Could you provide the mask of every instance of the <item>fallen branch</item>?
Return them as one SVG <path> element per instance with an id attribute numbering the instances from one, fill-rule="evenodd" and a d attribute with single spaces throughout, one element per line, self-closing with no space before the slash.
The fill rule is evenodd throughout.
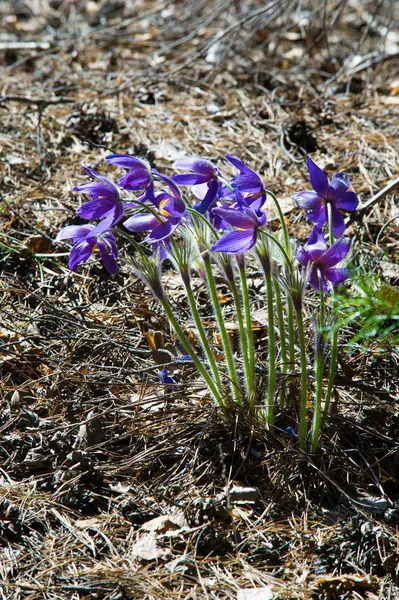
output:
<path id="1" fill-rule="evenodd" d="M 392 191 L 399 187 L 399 177 L 389 183 L 386 187 L 381 190 L 376 194 L 349 217 L 347 218 L 346 223 L 347 226 L 353 222 L 362 219 L 365 214 L 377 203 L 381 200 L 388 194 Z"/>

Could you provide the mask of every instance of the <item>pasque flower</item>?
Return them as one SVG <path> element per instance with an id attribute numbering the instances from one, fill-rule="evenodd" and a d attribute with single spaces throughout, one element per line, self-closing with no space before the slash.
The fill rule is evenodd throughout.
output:
<path id="1" fill-rule="evenodd" d="M 106 161 L 111 164 L 116 165 L 128 171 L 120 180 L 119 184 L 121 188 L 132 191 L 138 191 L 143 190 L 143 194 L 136 200 L 143 202 L 146 200 L 154 201 L 154 189 L 153 180 L 150 167 L 147 163 L 140 159 L 126 154 L 115 154 L 106 156 Z"/>
<path id="2" fill-rule="evenodd" d="M 247 205 L 251 205 L 257 199 L 261 198 L 263 203 L 266 198 L 266 194 L 263 183 L 259 175 L 251 169 L 240 159 L 232 154 L 226 154 L 225 156 L 227 160 L 239 170 L 239 174 L 230 180 L 230 185 L 234 188 L 240 191 L 243 196 L 243 200 Z"/>
<path id="3" fill-rule="evenodd" d="M 220 217 L 224 222 L 237 228 L 236 230 L 230 231 L 221 237 L 212 247 L 212 251 L 217 252 L 222 252 L 228 254 L 241 254 L 251 249 L 255 244 L 257 239 L 258 229 L 266 224 L 266 214 L 261 210 L 260 199 L 256 203 L 256 208 L 243 206 L 236 208 L 215 208 L 212 212 Z"/>
<path id="4" fill-rule="evenodd" d="M 327 249 L 326 241 L 320 225 L 316 225 L 313 230 L 309 238 L 306 251 L 301 245 L 296 252 L 296 258 L 301 265 L 309 269 L 309 283 L 316 290 L 320 290 L 319 275 L 321 279 L 323 291 L 327 293 L 328 289 L 327 280 L 333 285 L 343 282 L 349 275 L 349 270 L 346 268 L 333 268 L 343 260 L 349 251 L 351 241 L 341 238 L 334 243 L 331 247 Z"/>
<path id="5" fill-rule="evenodd" d="M 80 193 L 91 196 L 93 199 L 81 205 L 76 212 L 78 216 L 88 220 L 93 219 L 98 219 L 104 217 L 108 217 L 112 227 L 123 215 L 124 208 L 120 198 L 118 190 L 114 184 L 107 178 L 89 167 L 83 166 L 83 169 L 95 180 L 93 181 L 84 183 L 74 187 L 73 190 Z"/>
<path id="6" fill-rule="evenodd" d="M 143 214 L 135 215 L 126 220 L 123 224 L 126 229 L 131 232 L 137 232 L 152 231 L 144 240 L 150 243 L 156 244 L 168 238 L 175 230 L 179 225 L 181 220 L 186 214 L 186 208 L 183 200 L 179 197 L 175 197 L 165 192 L 158 192 L 154 197 L 160 213 L 160 220 L 154 214 Z"/>
<path id="7" fill-rule="evenodd" d="M 348 191 L 350 184 L 349 178 L 346 174 L 341 172 L 336 174 L 329 183 L 326 173 L 314 163 L 312 159 L 308 159 L 307 164 L 311 183 L 314 191 L 304 191 L 295 193 L 293 196 L 299 207 L 306 210 L 309 220 L 322 226 L 328 219 L 328 214 L 327 205 L 331 205 L 332 227 L 334 237 L 339 237 L 344 233 L 346 226 L 342 215 L 339 209 L 350 211 L 354 211 L 358 205 L 359 200 L 356 194 Z"/>
<path id="8" fill-rule="evenodd" d="M 117 273 L 117 265 L 118 251 L 115 238 L 112 232 L 108 231 L 109 223 L 105 220 L 96 226 L 89 224 L 81 226 L 68 226 L 62 229 L 58 234 L 55 241 L 60 242 L 67 239 L 71 239 L 73 244 L 69 258 L 69 267 L 73 272 L 81 262 L 88 261 L 96 244 L 99 249 L 101 258 L 105 268 L 111 274 Z"/>

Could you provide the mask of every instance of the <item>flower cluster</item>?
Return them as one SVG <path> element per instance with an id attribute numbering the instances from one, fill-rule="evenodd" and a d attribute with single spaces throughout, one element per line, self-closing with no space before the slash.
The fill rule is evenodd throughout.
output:
<path id="1" fill-rule="evenodd" d="M 111 275 L 116 273 L 118 256 L 117 239 L 119 235 L 129 238 L 139 257 L 129 260 L 134 272 L 146 282 L 162 305 L 186 352 L 205 380 L 211 393 L 219 404 L 223 404 L 221 387 L 228 381 L 235 400 L 240 404 L 253 393 L 255 377 L 255 350 L 252 333 L 252 318 L 246 279 L 244 255 L 250 251 L 257 258 L 265 273 L 269 338 L 269 356 L 267 406 L 267 421 L 273 421 L 277 368 L 277 352 L 275 340 L 279 340 L 282 375 L 289 375 L 288 365 L 295 360 L 295 342 L 290 324 L 288 351 L 286 341 L 284 309 L 280 282 L 285 281 L 284 290 L 288 323 L 292 322 L 292 310 L 297 315 L 299 334 L 303 336 L 302 314 L 297 289 L 307 283 L 321 294 L 322 322 L 324 318 L 323 295 L 348 278 L 349 270 L 339 265 L 348 254 L 350 242 L 342 236 L 345 230 L 345 222 L 341 211 L 354 211 L 359 199 L 349 188 L 349 177 L 344 173 L 337 173 L 329 183 L 327 176 L 310 158 L 307 164 L 313 191 L 300 191 L 294 197 L 299 207 L 306 210 L 309 220 L 315 224 L 306 247 L 298 246 L 294 254 L 288 235 L 284 218 L 275 195 L 265 189 L 261 177 L 236 156 L 228 153 L 225 158 L 237 174 L 228 178 L 210 161 L 194 156 L 177 160 L 173 166 L 178 173 L 168 177 L 136 157 L 123 154 L 113 154 L 106 157 L 108 163 L 123 170 L 118 186 L 91 168 L 83 167 L 92 180 L 73 188 L 76 192 L 91 197 L 76 210 L 79 217 L 96 223 L 67 226 L 59 232 L 56 241 L 73 240 L 68 264 L 72 271 L 88 259 L 97 247 L 104 266 Z M 160 278 L 162 263 L 168 257 L 180 272 L 204 354 L 202 358 L 198 358 L 165 297 Z M 198 313 L 190 285 L 190 274 L 195 268 L 206 282 L 220 333 L 226 362 L 227 377 L 223 377 Z M 219 304 L 213 271 L 221 267 L 232 292 L 240 330 L 241 348 L 245 370 L 245 387 L 240 380 Z M 267 205 L 272 199 L 279 212 L 283 237 L 275 235 L 267 227 Z M 302 392 L 302 407 L 306 411 L 306 367 L 301 346 Z M 301 414 L 299 442 L 303 447 L 306 432 L 306 414 Z M 160 373 L 161 383 L 175 384 L 165 368 Z M 287 393 L 283 388 L 280 393 L 280 408 L 285 405 Z M 142 244 L 137 242 L 137 233 L 146 233 Z M 275 320 L 278 320 L 279 334 L 275 335 Z M 325 225 L 328 233 L 328 245 L 323 230 Z M 231 262 L 231 255 L 237 255 L 237 262 Z M 239 273 L 241 290 L 235 281 Z M 152 255 L 145 250 L 145 246 L 152 248 Z"/>
<path id="2" fill-rule="evenodd" d="M 81 262 L 87 261 L 97 244 L 105 267 L 113 275 L 116 271 L 116 261 L 118 254 L 114 233 L 119 223 L 130 233 L 149 232 L 145 240 L 156 248 L 161 244 L 168 247 L 170 236 L 183 224 L 189 220 L 188 206 L 207 217 L 214 228 L 226 233 L 212 245 L 212 251 L 228 254 L 242 254 L 252 249 L 256 244 L 259 230 L 266 225 L 266 191 L 259 176 L 242 161 L 232 154 L 227 154 L 226 159 L 240 172 L 228 181 L 212 163 L 198 157 L 189 157 L 176 161 L 173 166 L 184 173 L 168 177 L 151 168 L 141 159 L 129 155 L 115 154 L 106 157 L 107 162 L 127 171 L 118 182 L 122 191 L 139 192 L 138 198 L 123 202 L 119 189 L 108 178 L 87 167 L 82 167 L 94 180 L 75 187 L 74 191 L 92 197 L 90 201 L 83 203 L 76 212 L 78 216 L 86 220 L 103 219 L 97 225 L 71 226 L 65 228 L 57 235 L 56 242 L 71 238 L 74 245 L 70 255 L 69 267 L 74 271 Z M 306 209 L 308 218 L 317 224 L 308 241 L 308 251 L 299 248 L 296 255 L 298 262 L 305 267 L 310 265 L 309 284 L 319 290 L 318 272 L 322 272 L 323 288 L 327 291 L 326 279 L 334 285 L 343 281 L 349 273 L 344 269 L 330 269 L 344 258 L 349 248 L 348 243 L 340 242 L 337 248 L 327 250 L 322 227 L 328 220 L 329 206 L 331 210 L 332 230 L 335 236 L 342 235 L 346 227 L 340 209 L 354 210 L 358 203 L 356 193 L 348 191 L 349 179 L 345 173 L 337 173 L 329 184 L 326 174 L 309 158 L 308 166 L 313 192 L 304 191 L 296 193 L 294 197 L 299 207 Z M 145 205 L 148 200 L 155 210 L 132 214 L 122 222 L 127 210 Z M 197 201 L 189 206 L 179 186 L 188 186 Z M 160 184 L 160 189 L 156 189 L 156 184 Z"/>

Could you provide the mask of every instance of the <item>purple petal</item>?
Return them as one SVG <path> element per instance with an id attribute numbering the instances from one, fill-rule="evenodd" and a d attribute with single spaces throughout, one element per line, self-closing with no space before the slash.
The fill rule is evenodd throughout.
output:
<path id="1" fill-rule="evenodd" d="M 358 196 L 353 192 L 345 192 L 345 193 L 338 195 L 335 204 L 336 207 L 345 210 L 350 211 L 354 211 L 357 207 L 359 203 Z"/>
<path id="2" fill-rule="evenodd" d="M 321 226 L 327 221 L 327 208 L 325 205 L 321 205 L 319 209 L 316 209 L 307 213 L 307 216 L 310 221 L 317 224 Z"/>
<path id="3" fill-rule="evenodd" d="M 169 196 L 167 199 L 160 203 L 159 207 L 162 214 L 169 216 L 180 218 L 185 215 L 186 211 L 186 207 L 183 201 L 179 198 Z"/>
<path id="4" fill-rule="evenodd" d="M 130 171 L 120 179 L 119 183 L 120 187 L 127 190 L 134 191 L 140 190 L 150 185 L 151 181 L 151 174 L 145 168 L 139 168 L 133 171 Z"/>
<path id="5" fill-rule="evenodd" d="M 254 171 L 247 166 L 243 161 L 234 155 L 232 154 L 227 154 L 226 153 L 225 158 L 242 173 L 254 173 Z"/>
<path id="6" fill-rule="evenodd" d="M 331 206 L 331 210 L 332 226 L 334 237 L 338 238 L 342 236 L 345 231 L 346 227 L 344 219 L 338 208 L 332 204 Z"/>
<path id="7" fill-rule="evenodd" d="M 350 269 L 342 268 L 336 268 L 332 269 L 325 269 L 323 270 L 323 274 L 333 285 L 341 283 L 346 280 L 349 276 L 350 271 L 348 270 Z"/>
<path id="8" fill-rule="evenodd" d="M 140 232 L 151 231 L 157 227 L 161 222 L 154 216 L 150 214 L 138 214 L 140 215 L 135 215 L 126 220 L 123 225 L 128 231 L 133 232 Z"/>
<path id="9" fill-rule="evenodd" d="M 207 193 L 209 188 L 208 186 L 208 182 L 204 182 L 206 183 L 201 183 L 197 185 L 195 185 L 191 188 L 191 192 L 195 195 L 194 196 L 200 200 L 204 199 Z"/>
<path id="10" fill-rule="evenodd" d="M 217 169 L 213 166 L 211 162 L 207 160 L 196 156 L 179 159 L 173 163 L 172 167 L 179 170 L 185 170 L 206 176 L 208 181 L 213 178 L 214 178 L 217 173 Z"/>
<path id="11" fill-rule="evenodd" d="M 295 256 L 297 260 L 301 265 L 306 267 L 311 260 L 311 258 L 309 254 L 302 246 L 298 246 L 298 247 L 296 251 Z"/>
<path id="12" fill-rule="evenodd" d="M 315 261 L 327 250 L 327 245 L 322 229 L 320 225 L 315 225 L 308 240 L 308 251 L 313 261 Z"/>
<path id="13" fill-rule="evenodd" d="M 334 243 L 323 255 L 318 262 L 320 268 L 325 269 L 329 269 L 333 267 L 344 259 L 348 252 L 350 248 L 350 240 L 343 238 L 341 238 Z"/>
<path id="14" fill-rule="evenodd" d="M 69 260 L 69 268 L 73 271 L 75 271 L 79 263 L 87 261 L 90 257 L 94 246 L 96 242 L 94 238 L 89 240 L 83 240 L 75 244 L 70 253 Z"/>
<path id="15" fill-rule="evenodd" d="M 142 160 L 132 156 L 123 154 L 113 154 L 105 157 L 105 160 L 110 164 L 116 165 L 123 168 L 128 170 L 145 169 L 149 173 L 150 171 L 149 166 Z"/>
<path id="16" fill-rule="evenodd" d="M 302 192 L 297 192 L 293 194 L 293 198 L 299 207 L 308 211 L 319 211 L 323 205 L 323 201 L 316 192 L 308 191 L 304 191 Z"/>
<path id="17" fill-rule="evenodd" d="M 82 218 L 88 220 L 101 218 L 114 208 L 115 202 L 111 199 L 106 199 L 102 200 L 94 200 L 87 202 L 83 204 L 77 209 L 76 214 Z"/>
<path id="18" fill-rule="evenodd" d="M 145 241 L 151 243 L 155 243 L 160 241 L 170 236 L 178 226 L 180 223 L 180 219 L 170 218 L 163 223 L 157 226 L 145 239 Z"/>
<path id="19" fill-rule="evenodd" d="M 328 179 L 326 174 L 321 168 L 317 166 L 310 157 L 307 162 L 307 165 L 312 186 L 315 191 L 319 194 L 323 196 L 327 195 L 328 187 Z"/>
<path id="20" fill-rule="evenodd" d="M 314 266 L 311 270 L 309 278 L 309 283 L 311 287 L 318 291 L 320 290 L 320 286 L 319 277 L 317 269 Z M 327 292 L 328 288 L 326 280 L 323 274 L 324 273 L 321 273 L 321 277 L 322 285 L 323 292 Z"/>
<path id="21" fill-rule="evenodd" d="M 179 189 L 175 183 L 172 179 L 172 178 L 165 176 L 160 173 L 155 169 L 152 169 L 152 173 L 159 179 L 167 185 L 172 192 L 173 195 L 177 198 L 181 198 L 181 194 Z"/>
<path id="22" fill-rule="evenodd" d="M 335 174 L 331 181 L 330 186 L 339 194 L 341 194 L 347 191 L 349 187 L 350 183 L 350 181 L 348 175 L 342 172 Z"/>
<path id="23" fill-rule="evenodd" d="M 216 199 L 218 193 L 219 187 L 219 182 L 215 180 L 212 180 L 209 185 L 207 192 L 201 202 L 194 207 L 200 214 L 204 214 L 210 210 L 211 210 L 212 206 Z"/>
<path id="24" fill-rule="evenodd" d="M 83 239 L 94 229 L 94 225 L 88 224 L 89 225 L 77 226 L 73 225 L 63 228 L 58 234 L 55 239 L 55 242 L 59 242 L 66 239 Z"/>
<path id="25" fill-rule="evenodd" d="M 259 221 L 255 213 L 250 209 L 244 207 L 240 210 L 220 208 L 214 208 L 213 213 L 221 217 L 225 221 L 230 224 L 241 229 L 248 230 L 252 230 L 256 228 L 259 222 Z"/>
<path id="26" fill-rule="evenodd" d="M 212 248 L 212 251 L 217 252 L 221 252 L 229 254 L 241 254 L 251 249 L 256 244 L 256 232 L 253 228 L 245 231 L 235 231 L 229 232 L 216 242 Z"/>
<path id="27" fill-rule="evenodd" d="M 192 174 L 188 174 L 174 175 L 172 178 L 175 183 L 179 185 L 185 185 L 189 186 L 196 185 L 206 183 L 211 180 L 208 175 L 191 173 Z"/>
<path id="28" fill-rule="evenodd" d="M 111 274 L 115 274 L 117 271 L 117 263 L 116 261 L 118 254 L 117 246 L 114 238 L 111 233 L 107 238 L 106 234 L 101 240 L 100 238 L 97 242 L 99 248 L 102 261 L 107 271 Z"/>

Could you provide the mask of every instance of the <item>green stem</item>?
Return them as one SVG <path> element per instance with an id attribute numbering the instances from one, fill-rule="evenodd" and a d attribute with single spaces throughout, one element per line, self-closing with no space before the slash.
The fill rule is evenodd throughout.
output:
<path id="1" fill-rule="evenodd" d="M 288 231 L 282 210 L 276 196 L 269 190 L 267 190 L 267 194 L 273 199 L 275 205 L 278 212 L 279 218 L 282 228 L 284 240 L 284 243 L 285 249 L 288 255 L 290 250 Z"/>
<path id="2" fill-rule="evenodd" d="M 332 314 L 333 324 L 332 322 L 333 330 L 331 340 L 331 352 L 330 365 L 327 389 L 325 398 L 323 424 L 327 416 L 330 405 L 333 387 L 334 387 L 337 358 L 338 332 L 335 321 L 335 313 L 336 311 L 334 299 L 334 288 L 332 294 Z M 329 236 L 330 246 L 334 243 L 334 239 L 332 221 L 331 205 L 328 202 L 327 207 Z"/>
<path id="3" fill-rule="evenodd" d="M 188 355 L 189 355 L 206 383 L 214 398 L 220 407 L 224 408 L 224 406 L 220 393 L 211 377 L 198 357 L 194 349 L 177 320 L 171 308 L 169 303 L 165 297 L 163 296 L 158 298 L 163 308 L 179 339 Z"/>
<path id="4" fill-rule="evenodd" d="M 281 296 L 281 292 L 280 287 L 277 280 L 275 278 L 274 283 L 274 288 L 276 301 L 276 305 L 279 325 L 279 332 L 281 352 L 281 361 L 282 381 L 280 393 L 280 409 L 284 408 L 285 402 L 285 395 L 286 391 L 285 380 L 285 376 L 287 372 L 287 349 L 285 331 L 285 325 L 283 309 Z"/>
<path id="5" fill-rule="evenodd" d="M 287 302 L 287 318 L 288 322 L 289 344 L 289 372 L 292 373 L 294 369 L 295 365 L 295 341 L 294 318 L 294 309 L 292 300 L 288 295 Z"/>
<path id="6" fill-rule="evenodd" d="M 250 382 L 250 390 L 253 392 L 254 383 L 255 379 L 255 354 L 254 339 L 252 325 L 252 318 L 249 298 L 248 285 L 245 267 L 245 260 L 244 255 L 242 255 L 239 262 L 239 269 L 243 303 L 245 315 L 247 339 L 248 350 Z M 254 397 L 253 393 L 249 397 Z"/>
<path id="7" fill-rule="evenodd" d="M 218 366 L 206 335 L 199 313 L 191 285 L 190 278 L 183 275 L 182 276 L 191 311 L 202 345 L 207 357 L 213 376 L 213 378 L 220 390 L 221 388 L 221 380 Z"/>
<path id="8" fill-rule="evenodd" d="M 233 396 L 236 402 L 240 405 L 242 405 L 242 396 L 230 343 L 226 329 L 217 294 L 217 291 L 209 255 L 205 252 L 203 258 L 209 290 L 214 311 L 222 341 L 223 346 L 226 359 Z"/>
<path id="9" fill-rule="evenodd" d="M 265 269 L 266 288 L 267 296 L 268 321 L 269 353 L 269 372 L 267 398 L 267 421 L 269 425 L 273 425 L 274 407 L 274 399 L 276 380 L 276 359 L 275 336 L 274 324 L 273 303 L 273 296 L 272 279 L 270 269 Z"/>
<path id="10" fill-rule="evenodd" d="M 325 310 L 323 284 L 321 274 L 319 270 L 318 274 L 319 282 L 320 304 L 320 319 L 319 326 L 316 331 L 315 371 L 316 389 L 316 393 L 313 416 L 311 448 L 313 453 L 316 451 L 317 447 L 321 424 L 322 389 L 323 376 L 324 354 L 323 348 L 324 346 L 324 338 Z"/>
<path id="11" fill-rule="evenodd" d="M 307 428 L 307 364 L 305 340 L 303 322 L 302 314 L 301 310 L 296 310 L 296 314 L 298 326 L 298 335 L 300 350 L 301 385 L 300 407 L 299 424 L 299 446 L 304 451 L 306 446 Z"/>
<path id="12" fill-rule="evenodd" d="M 245 329 L 244 325 L 241 302 L 239 293 L 237 287 L 236 283 L 234 277 L 229 279 L 230 286 L 235 304 L 237 319 L 239 328 L 239 332 L 243 357 L 246 382 L 247 386 L 248 398 L 250 397 L 252 390 L 251 374 L 250 369 L 250 365 L 248 351 L 248 346 L 247 333 Z"/>

